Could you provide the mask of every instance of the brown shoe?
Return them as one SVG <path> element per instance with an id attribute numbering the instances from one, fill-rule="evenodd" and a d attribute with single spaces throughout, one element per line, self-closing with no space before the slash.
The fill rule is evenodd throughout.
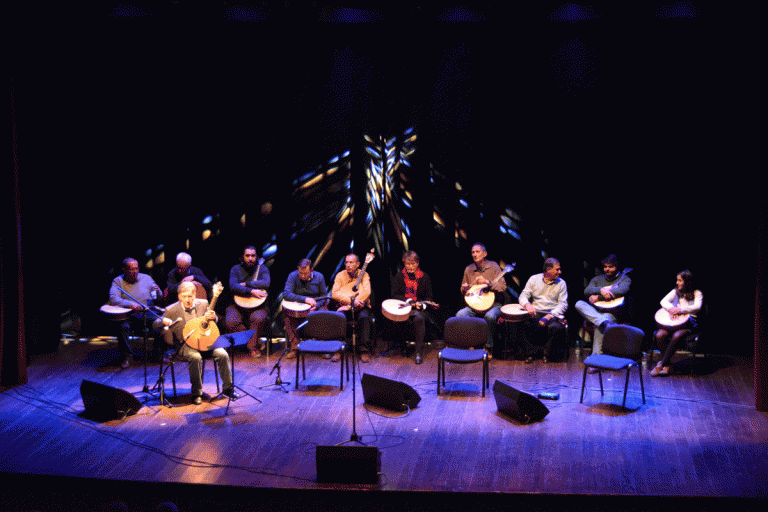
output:
<path id="1" fill-rule="evenodd" d="M 260 350 L 250 350 L 250 355 L 252 359 L 258 359 L 262 357 L 262 354 Z"/>
<path id="2" fill-rule="evenodd" d="M 361 362 L 364 363 L 369 363 L 371 360 L 371 356 L 367 353 L 362 353 L 360 357 Z"/>
<path id="3" fill-rule="evenodd" d="M 666 376 L 670 375 L 671 371 L 671 367 L 669 366 L 665 366 L 663 367 L 662 367 L 659 373 L 659 375 Z"/>
<path id="4" fill-rule="evenodd" d="M 332 355 L 331 362 L 339 362 L 341 357 L 339 352 Z"/>
<path id="5" fill-rule="evenodd" d="M 296 349 L 291 349 L 286 355 L 286 359 L 296 359 L 298 353 Z"/>

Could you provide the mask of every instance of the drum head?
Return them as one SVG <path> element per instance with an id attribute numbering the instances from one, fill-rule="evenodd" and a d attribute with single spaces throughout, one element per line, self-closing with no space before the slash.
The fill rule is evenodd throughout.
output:
<path id="1" fill-rule="evenodd" d="M 407 320 L 411 312 L 411 306 L 407 303 L 403 301 L 395 299 L 388 299 L 382 302 L 382 312 L 386 318 L 396 322 L 399 322 Z"/>

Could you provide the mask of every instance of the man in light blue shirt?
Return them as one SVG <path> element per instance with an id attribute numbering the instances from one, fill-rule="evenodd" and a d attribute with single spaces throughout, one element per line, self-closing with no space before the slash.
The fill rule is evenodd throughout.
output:
<path id="1" fill-rule="evenodd" d="M 559 261 L 554 258 L 548 258 L 544 263 L 543 273 L 534 275 L 530 277 L 519 297 L 519 303 L 529 313 L 530 317 L 522 322 L 511 324 L 513 337 L 517 342 L 522 344 L 526 363 L 531 363 L 541 350 L 543 354 L 543 362 L 547 362 L 553 358 L 564 354 L 566 346 L 566 334 L 564 320 L 564 315 L 568 305 L 568 295 L 566 283 L 560 278 L 561 270 Z M 536 341 L 546 334 L 546 340 L 542 346 Z"/>

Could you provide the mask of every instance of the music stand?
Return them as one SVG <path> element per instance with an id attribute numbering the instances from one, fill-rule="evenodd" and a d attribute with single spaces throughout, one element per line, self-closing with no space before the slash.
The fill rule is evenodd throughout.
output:
<path id="1" fill-rule="evenodd" d="M 251 337 L 255 334 L 255 330 L 249 330 L 240 332 L 221 335 L 209 349 L 212 350 L 219 348 L 225 348 L 229 355 L 231 367 L 232 383 L 233 389 L 237 389 L 245 395 L 249 396 L 259 403 L 263 402 L 239 386 L 235 384 L 235 374 L 234 357 L 231 350 L 234 346 L 246 344 Z M 228 401 L 225 412 L 225 416 L 227 415 L 232 398 L 227 396 Z M 222 392 L 211 400 L 212 401 L 223 395 L 223 388 Z"/>

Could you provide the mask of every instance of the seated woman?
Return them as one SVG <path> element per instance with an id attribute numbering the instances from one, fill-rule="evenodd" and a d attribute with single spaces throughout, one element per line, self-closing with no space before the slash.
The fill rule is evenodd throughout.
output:
<path id="1" fill-rule="evenodd" d="M 691 328 L 696 325 L 696 315 L 702 309 L 703 293 L 695 288 L 691 271 L 685 270 L 677 274 L 676 287 L 661 300 L 661 307 L 667 311 L 672 319 L 676 319 L 684 315 L 690 315 L 689 320 L 676 329 L 669 327 L 661 327 L 655 331 L 654 336 L 658 349 L 662 354 L 662 358 L 651 371 L 651 376 L 669 375 L 671 371 L 670 361 L 676 351 L 680 341 L 685 339 L 691 332 Z"/>

